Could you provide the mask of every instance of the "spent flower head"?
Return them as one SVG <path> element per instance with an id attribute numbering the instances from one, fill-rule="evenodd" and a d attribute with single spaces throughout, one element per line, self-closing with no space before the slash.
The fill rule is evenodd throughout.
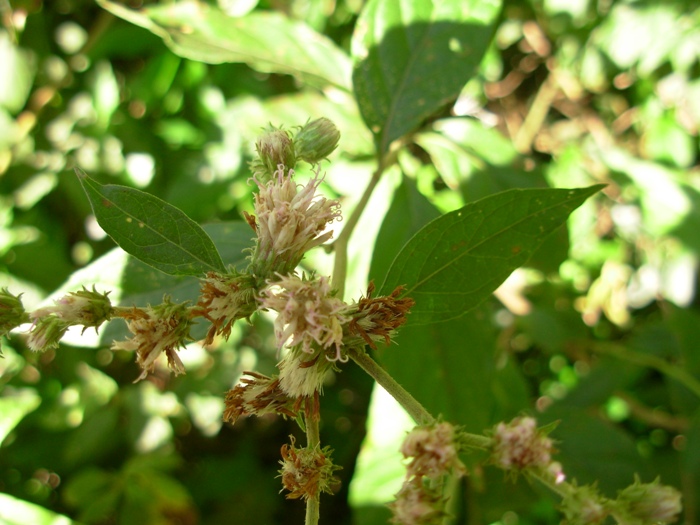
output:
<path id="1" fill-rule="evenodd" d="M 136 381 L 144 379 L 148 374 L 154 370 L 156 360 L 161 353 L 166 355 L 169 367 L 177 375 L 184 373 L 185 369 L 177 353 L 178 349 L 185 346 L 187 341 L 193 340 L 189 334 L 193 323 L 190 317 L 190 309 L 187 302 L 181 303 L 173 303 L 167 296 L 162 303 L 154 307 L 149 306 L 144 309 L 134 308 L 119 315 L 125 319 L 127 327 L 134 336 L 123 341 L 115 341 L 112 345 L 112 350 L 122 350 L 135 351 L 137 355 L 137 362 L 143 371 Z"/>
<path id="2" fill-rule="evenodd" d="M 540 468 L 546 470 L 550 465 L 553 446 L 552 440 L 548 438 L 545 432 L 537 428 L 535 419 L 530 417 L 519 417 L 506 424 L 502 422 L 496 425 L 493 435 L 494 443 L 491 458 L 496 465 L 505 470 L 519 470 L 529 467 Z"/>
<path id="3" fill-rule="evenodd" d="M 238 319 L 247 318 L 256 311 L 258 304 L 256 297 L 256 290 L 254 278 L 248 274 L 221 274 L 214 272 L 209 272 L 200 282 L 200 298 L 192 313 L 205 317 L 212 323 L 203 344 L 211 344 L 217 334 L 228 340 L 233 324 Z"/>
<path id="4" fill-rule="evenodd" d="M 291 445 L 286 444 L 282 446 L 281 451 L 282 459 L 280 463 L 283 467 L 279 470 L 283 486 L 289 493 L 285 496 L 289 499 L 296 499 L 301 498 L 306 499 L 318 497 L 323 492 L 332 494 L 331 486 L 338 481 L 333 475 L 340 467 L 335 466 L 331 459 L 331 451 L 329 447 L 301 448 L 295 447 L 295 438 L 290 435 Z"/>
<path id="5" fill-rule="evenodd" d="M 223 416 L 224 421 L 234 424 L 240 416 L 255 415 L 259 417 L 268 414 L 275 414 L 295 418 L 299 410 L 300 404 L 300 399 L 295 401 L 282 391 L 279 378 L 265 376 L 255 372 L 249 371 L 244 373 L 244 377 L 241 378 L 240 383 L 227 393 L 225 400 L 225 408 Z"/>
<path id="6" fill-rule="evenodd" d="M 281 164 L 271 181 L 263 183 L 253 178 L 260 190 L 255 196 L 254 208 L 257 218 L 249 217 L 248 222 L 255 227 L 257 234 L 257 243 L 252 259 L 253 265 L 265 275 L 269 275 L 276 271 L 283 274 L 293 271 L 307 251 L 331 238 L 332 231 L 325 232 L 326 225 L 341 217 L 338 201 L 315 195 L 322 178 L 318 174 L 303 187 L 299 187 L 293 180 L 293 169 L 286 173 Z"/>

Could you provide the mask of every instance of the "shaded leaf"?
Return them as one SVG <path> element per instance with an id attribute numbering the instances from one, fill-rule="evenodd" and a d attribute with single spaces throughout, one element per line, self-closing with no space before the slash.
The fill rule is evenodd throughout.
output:
<path id="1" fill-rule="evenodd" d="M 143 262 L 165 273 L 173 275 L 197 275 L 210 271 L 224 271 L 224 265 L 212 240 L 201 227 L 178 209 L 156 197 L 136 189 L 115 185 L 102 185 L 90 178 L 84 172 L 75 169 L 80 181 L 89 199 L 98 223 L 114 240 L 122 249 Z"/>
<path id="2" fill-rule="evenodd" d="M 526 262 L 547 236 L 564 223 L 569 214 L 590 196 L 603 188 L 599 185 L 581 189 L 543 189 L 511 190 L 482 199 L 432 221 L 412 238 L 397 256 L 379 293 L 387 294 L 400 285 L 406 286 L 405 294 L 417 301 L 407 322 L 418 325 L 458 318 L 486 298 L 517 268 Z"/>
<path id="3" fill-rule="evenodd" d="M 162 38 L 174 53 L 189 59 L 215 64 L 227 62 L 241 62 L 261 71 L 295 75 L 308 84 L 320 87 L 332 84 L 343 89 L 349 90 L 350 66 L 348 57 L 329 39 L 313 30 L 303 23 L 274 12 L 253 12 L 243 17 L 233 18 L 212 5 L 193 1 L 187 1 L 151 6 L 137 11 L 126 8 L 119 4 L 102 0 L 97 3 L 113 14 L 150 31 Z"/>
<path id="4" fill-rule="evenodd" d="M 5 438 L 26 415 L 36 409 L 41 403 L 41 398 L 34 389 L 23 389 L 18 391 L 14 395 L 10 395 L 0 398 L 0 444 Z"/>
<path id="5" fill-rule="evenodd" d="M 500 2 L 496 0 L 486 2 L 478 0 L 451 0 L 440 2 L 417 2 L 409 0 L 373 0 L 367 3 L 357 23 L 352 45 L 352 54 L 356 61 L 353 73 L 353 85 L 363 118 L 374 134 L 378 151 L 381 155 L 387 151 L 391 142 L 417 128 L 421 122 L 457 97 L 465 84 L 472 76 L 490 42 L 494 23 L 500 10 Z"/>
<path id="6" fill-rule="evenodd" d="M 6 525 L 26 525 L 30 523 L 33 525 L 76 525 L 78 524 L 66 516 L 52 512 L 38 505 L 19 499 L 7 494 L 0 494 L 0 522 Z"/>

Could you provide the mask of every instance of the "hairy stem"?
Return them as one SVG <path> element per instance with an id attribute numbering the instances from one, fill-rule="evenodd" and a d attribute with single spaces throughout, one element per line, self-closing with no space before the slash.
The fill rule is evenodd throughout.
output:
<path id="1" fill-rule="evenodd" d="M 308 448 L 313 449 L 320 447 L 320 442 L 319 423 L 317 419 L 313 417 L 308 417 L 305 422 L 306 426 L 307 446 Z M 317 525 L 319 521 L 320 511 L 320 494 L 306 499 L 306 510 L 305 525 Z"/>
<path id="2" fill-rule="evenodd" d="M 348 350 L 348 355 L 397 401 L 408 413 L 414 420 L 418 424 L 425 425 L 435 422 L 435 418 L 389 374 L 364 351 L 353 348 Z"/>

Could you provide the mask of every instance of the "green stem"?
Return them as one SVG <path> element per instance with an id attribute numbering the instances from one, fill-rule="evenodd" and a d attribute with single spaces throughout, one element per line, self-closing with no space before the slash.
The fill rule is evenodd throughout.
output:
<path id="1" fill-rule="evenodd" d="M 343 298 L 345 284 L 347 273 L 347 264 L 349 240 L 371 196 L 379 181 L 384 170 L 384 166 L 381 162 L 377 169 L 373 174 L 366 188 L 357 205 L 345 223 L 343 229 L 333 244 L 333 249 L 335 253 L 333 273 L 333 288 L 337 290 L 339 297 Z"/>
<path id="2" fill-rule="evenodd" d="M 408 413 L 418 425 L 427 425 L 435 422 L 435 418 L 389 374 L 362 349 L 352 348 L 348 350 L 348 355 L 397 401 Z"/>
<path id="3" fill-rule="evenodd" d="M 542 484 L 561 497 L 564 498 L 570 495 L 575 490 L 572 485 L 565 481 L 557 483 L 538 472 L 529 469 L 525 471 L 527 476 L 538 481 Z"/>
<path id="4" fill-rule="evenodd" d="M 654 369 L 667 376 L 677 380 L 699 397 L 700 397 L 700 381 L 681 367 L 670 363 L 664 359 L 657 356 L 630 351 L 620 345 L 612 343 L 598 343 L 591 346 L 592 350 L 597 353 L 610 355 L 619 359 L 624 360 L 637 365 Z"/>
<path id="5" fill-rule="evenodd" d="M 306 499 L 306 510 L 305 525 L 317 525 L 319 521 L 320 511 L 320 494 Z M 315 449 L 320 447 L 320 440 L 319 423 L 315 418 L 311 417 L 312 418 L 306 418 L 305 425 L 306 423 L 307 447 L 310 449 Z"/>

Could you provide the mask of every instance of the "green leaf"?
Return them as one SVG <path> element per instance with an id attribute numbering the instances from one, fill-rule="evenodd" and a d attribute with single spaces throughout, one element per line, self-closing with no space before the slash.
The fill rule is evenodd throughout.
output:
<path id="1" fill-rule="evenodd" d="M 0 399 L 0 444 L 7 436 L 24 417 L 38 407 L 41 403 L 41 399 L 34 389 L 24 389 L 15 391 L 14 395 L 6 395 Z"/>
<path id="2" fill-rule="evenodd" d="M 419 325 L 458 318 L 485 299 L 517 268 L 525 263 L 547 236 L 564 223 L 569 214 L 590 196 L 600 190 L 602 185 L 587 188 L 573 189 L 541 189 L 511 190 L 484 198 L 432 221 L 414 236 L 397 256 L 380 291 L 384 296 L 399 286 L 406 286 L 405 294 L 417 301 L 409 317 L 409 323 Z"/>
<path id="3" fill-rule="evenodd" d="M 365 122 L 374 134 L 378 152 L 382 155 L 387 151 L 391 142 L 416 129 L 421 123 L 457 97 L 465 84 L 473 75 L 491 39 L 495 22 L 500 10 L 500 0 L 448 0 L 440 2 L 416 2 L 412 0 L 371 0 L 366 5 L 357 23 L 352 45 L 352 54 L 356 61 L 353 73 L 354 90 Z"/>
<path id="4" fill-rule="evenodd" d="M 143 262 L 165 273 L 172 275 L 197 275 L 210 271 L 225 271 L 224 265 L 214 243 L 204 230 L 181 211 L 158 198 L 136 189 L 115 185 L 102 185 L 93 180 L 80 170 L 75 170 L 90 202 L 98 223 L 114 240 L 122 249 Z"/>
<path id="5" fill-rule="evenodd" d="M 114 15 L 146 29 L 161 37 L 173 52 L 183 57 L 207 63 L 242 62 L 259 71 L 289 74 L 299 77 L 303 82 L 319 87 L 331 84 L 348 91 L 350 86 L 350 65 L 347 55 L 329 39 L 313 30 L 303 23 L 274 12 L 254 12 L 239 18 L 233 18 L 211 4 L 192 1 L 185 1 L 147 7 L 137 11 L 126 8 L 119 4 L 101 0 L 99 4 Z"/>

